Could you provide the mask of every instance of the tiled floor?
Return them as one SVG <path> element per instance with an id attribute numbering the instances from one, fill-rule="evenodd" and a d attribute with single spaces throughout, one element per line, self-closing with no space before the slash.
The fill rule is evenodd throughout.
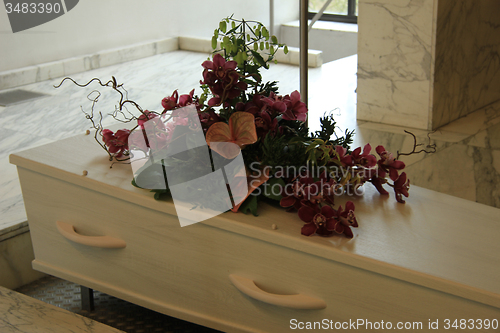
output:
<path id="1" fill-rule="evenodd" d="M 94 296 L 95 310 L 90 312 L 81 309 L 80 286 L 73 283 L 50 276 L 46 277 L 28 285 L 21 287 L 17 291 L 21 293 L 89 318 L 128 333 L 216 333 L 221 331 L 214 330 L 161 314 L 96 291 L 94 291 Z"/>

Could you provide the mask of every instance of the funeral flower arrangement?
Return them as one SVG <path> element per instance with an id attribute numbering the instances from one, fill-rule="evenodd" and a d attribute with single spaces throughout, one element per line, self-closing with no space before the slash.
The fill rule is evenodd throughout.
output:
<path id="1" fill-rule="evenodd" d="M 105 84 L 96 78 L 81 87 L 96 82 L 117 91 L 122 96 L 112 116 L 131 126 L 114 132 L 101 126 L 102 114 L 85 113 L 95 129 L 95 138 L 106 151 L 112 161 L 126 162 L 136 158 L 149 162 L 142 166 L 132 182 L 136 186 L 149 188 L 157 199 L 170 193 L 171 184 L 163 182 L 161 186 L 145 186 L 141 184 L 154 184 L 153 178 L 165 172 L 165 167 L 183 170 L 188 166 L 192 169 L 206 163 L 194 149 L 187 153 L 174 155 L 167 163 L 164 159 L 151 162 L 155 151 L 181 141 L 189 148 L 189 131 L 202 131 L 206 141 L 205 150 L 209 147 L 212 170 L 216 160 L 225 160 L 226 164 L 239 156 L 243 158 L 245 169 L 243 177 L 245 184 L 245 195 L 237 202 L 233 200 L 232 210 L 256 215 L 259 202 L 263 200 L 273 200 L 288 211 L 296 212 L 303 223 L 301 234 L 308 236 L 316 234 L 321 236 L 342 235 L 353 237 L 352 228 L 358 227 L 353 201 L 348 201 L 344 207 L 335 204 L 335 196 L 361 194 L 360 187 L 367 182 L 373 184 L 380 194 L 386 195 L 391 187 L 398 202 L 404 203 L 403 196 L 408 197 L 409 181 L 405 172 L 401 172 L 406 166 L 382 146 L 378 146 L 373 150 L 369 144 L 351 150 L 353 132 L 345 131 L 340 137 L 336 132 L 336 123 L 330 114 L 321 118 L 321 130 L 310 133 L 306 122 L 308 111 L 298 91 L 280 93 L 276 82 L 262 82 L 261 71 L 269 68 L 279 50 L 287 53 L 288 49 L 259 22 L 239 20 L 230 17 L 221 21 L 212 38 L 213 56 L 202 63 L 201 96 L 195 96 L 193 91 L 180 95 L 177 90 L 162 99 L 160 111 L 145 110 L 129 99 L 114 77 Z M 194 206 L 206 204 L 202 197 L 188 197 Z M 195 110 L 196 119 L 186 113 L 186 108 Z M 129 111 L 130 106 L 136 109 L 136 114 Z M 149 127 L 154 133 L 146 135 Z"/>

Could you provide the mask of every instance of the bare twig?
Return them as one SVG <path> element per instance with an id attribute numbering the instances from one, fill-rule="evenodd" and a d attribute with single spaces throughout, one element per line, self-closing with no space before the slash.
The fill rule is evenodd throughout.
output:
<path id="1" fill-rule="evenodd" d="M 421 147 L 425 144 L 417 144 L 417 140 L 415 135 L 412 133 L 406 130 L 404 130 L 405 133 L 410 134 L 413 138 L 414 142 L 412 151 L 408 153 L 400 153 L 398 150 L 396 159 L 400 160 L 399 159 L 400 156 L 407 156 L 424 152 L 425 153 L 435 153 L 436 151 L 436 144 L 431 144 L 431 139 L 429 135 L 434 132 L 432 132 L 427 134 L 428 140 L 429 138 L 429 142 L 424 148 L 417 151 L 417 147 Z"/>

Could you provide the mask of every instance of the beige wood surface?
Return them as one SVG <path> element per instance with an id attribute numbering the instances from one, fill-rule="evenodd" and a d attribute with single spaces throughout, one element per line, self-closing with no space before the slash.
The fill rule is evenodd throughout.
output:
<path id="1" fill-rule="evenodd" d="M 83 135 L 11 156 L 11 162 L 18 165 L 35 251 L 35 268 L 181 318 L 228 331 L 289 331 L 289 319 L 309 320 L 363 318 L 371 320 L 417 320 L 425 322 L 434 318 L 500 318 L 500 221 L 500 210 L 413 186 L 406 206 L 396 203 L 394 199 L 380 196 L 368 187 L 363 198 L 354 198 L 359 225 L 353 239 L 300 236 L 301 221 L 297 216 L 267 205 L 260 206 L 259 217 L 230 213 L 184 228 L 179 227 L 172 202 L 155 201 L 148 191 L 132 187 L 130 165 L 115 165 L 111 170 L 105 154 L 89 136 Z M 244 295 L 230 282 L 229 274 L 235 274 L 252 280 L 266 292 L 278 294 L 302 294 L 324 300 L 328 306 L 322 310 L 295 310 L 267 304 Z M 100 249 L 74 243 L 64 238 L 57 230 L 56 221 L 70 223 L 80 235 L 121 238 L 128 245 L 121 249 Z"/>

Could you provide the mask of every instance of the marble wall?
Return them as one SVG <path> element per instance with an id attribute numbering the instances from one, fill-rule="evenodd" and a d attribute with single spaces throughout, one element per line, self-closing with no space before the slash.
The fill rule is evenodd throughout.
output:
<path id="1" fill-rule="evenodd" d="M 432 122 L 433 128 L 439 127 L 500 99 L 500 0 L 439 0 L 438 4 L 435 55 L 435 65 Z"/>
<path id="2" fill-rule="evenodd" d="M 358 88 L 357 117 L 361 120 L 398 125 L 410 125 L 416 128 L 425 129 L 429 128 L 429 116 L 430 102 L 429 97 L 431 90 L 433 58 L 433 27 L 435 23 L 434 13 L 436 5 L 435 0 L 359 0 L 358 36 Z"/>
<path id="3" fill-rule="evenodd" d="M 358 65 L 358 92 L 357 119 L 429 130 L 435 129 L 490 104 L 500 100 L 500 18 L 500 3 L 496 0 L 359 0 Z"/>

